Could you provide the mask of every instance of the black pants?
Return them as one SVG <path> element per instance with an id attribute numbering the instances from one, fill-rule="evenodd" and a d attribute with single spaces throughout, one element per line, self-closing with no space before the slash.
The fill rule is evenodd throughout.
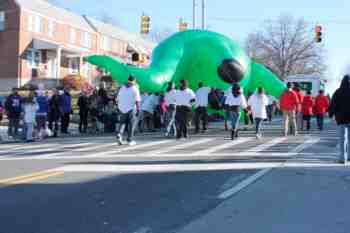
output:
<path id="1" fill-rule="evenodd" d="M 272 121 L 273 113 L 274 106 L 273 105 L 269 105 L 265 108 L 267 108 L 267 114 L 269 123 L 270 122 Z"/>
<path id="2" fill-rule="evenodd" d="M 86 133 L 88 124 L 88 112 L 80 112 L 79 115 L 80 115 L 79 128 L 79 132 L 82 133 Z"/>
<path id="3" fill-rule="evenodd" d="M 309 131 L 311 128 L 311 115 L 304 115 L 303 117 L 303 121 L 306 121 L 306 129 Z M 304 128 L 304 124 L 302 124 L 302 130 Z"/>
<path id="4" fill-rule="evenodd" d="M 53 117 L 49 115 L 49 122 L 48 126 L 51 131 L 53 132 L 53 136 L 56 137 L 57 137 L 57 135 L 59 127 L 59 117 Z"/>
<path id="5" fill-rule="evenodd" d="M 200 123 L 202 120 L 202 130 L 207 130 L 208 118 L 207 108 L 205 107 L 197 107 L 195 111 L 195 128 L 196 132 L 199 132 L 200 128 Z"/>
<path id="6" fill-rule="evenodd" d="M 187 133 L 188 117 L 190 112 L 190 108 L 187 106 L 178 106 L 176 112 L 176 116 L 177 134 L 177 138 L 181 138 L 182 136 L 186 138 L 187 138 L 188 134 Z"/>
<path id="7" fill-rule="evenodd" d="M 61 119 L 61 132 L 63 133 L 67 133 L 68 131 L 69 126 L 70 122 L 70 113 L 64 113 Z"/>
<path id="8" fill-rule="evenodd" d="M 315 117 L 317 118 L 317 124 L 320 131 L 321 129 L 321 132 L 324 128 L 324 116 L 323 114 L 319 114 Z"/>
<path id="9" fill-rule="evenodd" d="M 20 120 L 20 118 L 18 117 L 10 117 L 9 120 L 8 131 L 8 135 L 11 136 L 18 136 L 18 131 Z"/>
<path id="10" fill-rule="evenodd" d="M 120 114 L 120 122 L 118 132 L 119 135 L 120 133 L 121 137 L 126 129 L 127 132 L 127 141 L 130 142 L 133 140 L 135 128 L 135 124 L 136 120 L 135 119 L 135 115 L 133 111 L 129 111 L 129 112 Z"/>
<path id="11" fill-rule="evenodd" d="M 244 111 L 244 121 L 245 125 L 249 125 L 249 123 L 252 124 L 254 124 L 254 119 L 252 114 L 248 114 L 248 112 L 246 111 Z"/>

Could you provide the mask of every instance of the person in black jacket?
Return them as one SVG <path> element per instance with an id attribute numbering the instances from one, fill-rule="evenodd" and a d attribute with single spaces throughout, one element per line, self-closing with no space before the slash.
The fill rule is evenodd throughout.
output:
<path id="1" fill-rule="evenodd" d="M 77 104 L 79 108 L 79 114 L 80 118 L 79 125 L 79 132 L 82 133 L 86 133 L 87 131 L 88 122 L 89 104 L 89 99 L 86 93 L 83 91 L 79 97 L 78 100 Z"/>
<path id="2" fill-rule="evenodd" d="M 16 137 L 18 136 L 18 131 L 20 120 L 22 109 L 22 98 L 18 93 L 18 89 L 14 87 L 12 94 L 8 96 L 5 102 L 5 110 L 7 114 L 8 120 L 9 118 L 8 134 L 9 136 Z"/>
<path id="3" fill-rule="evenodd" d="M 63 101 L 62 96 L 58 94 L 58 90 L 54 88 L 52 97 L 49 100 L 49 109 L 48 114 L 49 124 L 49 128 L 52 132 L 53 130 L 53 137 L 57 137 L 58 131 L 58 123 L 63 114 Z"/>
<path id="4" fill-rule="evenodd" d="M 345 164 L 346 162 L 350 160 L 350 109 L 349 105 L 350 95 L 350 75 L 345 75 L 342 81 L 340 88 L 336 90 L 332 98 L 329 110 L 329 115 L 331 118 L 335 117 L 336 123 L 337 121 L 340 143 L 340 162 Z M 347 134 L 347 141 L 345 138 Z"/>

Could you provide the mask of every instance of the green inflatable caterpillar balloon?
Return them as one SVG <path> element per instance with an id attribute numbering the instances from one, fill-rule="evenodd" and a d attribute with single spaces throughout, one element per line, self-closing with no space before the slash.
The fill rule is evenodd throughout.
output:
<path id="1" fill-rule="evenodd" d="M 192 89 L 196 89 L 200 81 L 206 86 L 227 90 L 235 81 L 240 83 L 245 92 L 254 91 L 260 86 L 264 87 L 267 92 L 278 98 L 285 89 L 284 83 L 275 75 L 263 66 L 252 61 L 238 44 L 225 36 L 214 32 L 197 30 L 193 30 L 178 33 L 165 40 L 154 49 L 150 66 L 146 69 L 133 66 L 127 65 L 111 57 L 96 55 L 86 57 L 85 60 L 90 63 L 104 69 L 110 73 L 114 80 L 120 83 L 126 82 L 130 74 L 135 76 L 141 91 L 152 92 L 156 92 L 165 91 L 168 81 L 173 81 L 178 84 L 183 79 L 188 80 L 189 84 Z"/>

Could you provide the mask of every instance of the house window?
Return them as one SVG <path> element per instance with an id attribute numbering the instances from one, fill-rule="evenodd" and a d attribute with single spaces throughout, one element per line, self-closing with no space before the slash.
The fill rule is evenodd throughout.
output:
<path id="1" fill-rule="evenodd" d="M 48 33 L 49 37 L 54 37 L 55 31 L 55 23 L 53 21 L 49 21 L 48 26 Z"/>
<path id="2" fill-rule="evenodd" d="M 90 48 L 91 48 L 91 34 L 88 32 L 84 32 L 83 35 L 82 45 L 85 47 Z"/>
<path id="3" fill-rule="evenodd" d="M 5 29 L 5 12 L 4 11 L 0 11 L 0 31 L 4 31 Z"/>
<path id="4" fill-rule="evenodd" d="M 35 16 L 34 25 L 34 31 L 38 33 L 44 32 L 43 31 L 43 21 L 42 17 L 39 16 Z"/>
<path id="5" fill-rule="evenodd" d="M 79 72 L 79 62 L 80 64 L 79 58 L 70 58 L 68 61 L 69 73 L 72 74 L 78 74 Z"/>
<path id="6" fill-rule="evenodd" d="M 72 28 L 70 28 L 70 42 L 71 44 L 75 44 L 76 42 L 76 30 Z"/>
<path id="7" fill-rule="evenodd" d="M 101 44 L 102 49 L 107 51 L 111 50 L 111 42 L 109 37 L 105 36 L 103 36 L 102 39 L 102 46 Z"/>
<path id="8" fill-rule="evenodd" d="M 28 67 L 33 69 L 33 68 L 37 69 L 42 61 L 42 57 L 41 52 L 40 50 L 36 50 L 30 49 L 28 50 L 27 51 L 27 57 Z"/>

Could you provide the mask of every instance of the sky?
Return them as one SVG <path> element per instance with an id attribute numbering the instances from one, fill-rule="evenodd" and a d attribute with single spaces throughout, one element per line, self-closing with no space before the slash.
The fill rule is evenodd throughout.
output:
<path id="1" fill-rule="evenodd" d="M 346 67 L 350 67 L 350 48 L 349 44 L 350 36 L 350 19 L 349 15 L 350 1 L 346 0 L 334 0 L 330 1 L 322 0 L 291 0 L 287 1 L 275 0 L 254 1 L 220 0 L 206 0 L 207 10 L 206 24 L 210 30 L 219 32 L 229 36 L 243 45 L 245 39 L 249 33 L 261 28 L 266 20 L 271 19 L 275 19 L 284 14 L 288 14 L 297 18 L 302 17 L 311 24 L 310 30 L 313 30 L 312 26 L 318 23 L 322 25 L 323 29 L 323 42 L 326 49 L 328 58 L 327 63 L 329 67 L 328 75 L 330 79 L 337 80 L 341 78 L 345 72 L 350 72 Z M 95 17 L 101 17 L 104 13 L 114 18 L 117 24 L 122 28 L 131 32 L 138 33 L 140 29 L 140 17 L 143 12 L 151 17 L 151 29 L 162 30 L 171 30 L 176 31 L 179 18 L 183 18 L 190 23 L 192 22 L 192 0 L 97 0 L 53 0 L 57 3 L 66 8 L 79 13 Z M 329 91 L 331 91 L 339 84 L 335 81 L 328 84 Z M 199 6 L 202 0 L 197 0 Z M 200 6 L 198 8 L 198 16 L 200 13 Z"/>

